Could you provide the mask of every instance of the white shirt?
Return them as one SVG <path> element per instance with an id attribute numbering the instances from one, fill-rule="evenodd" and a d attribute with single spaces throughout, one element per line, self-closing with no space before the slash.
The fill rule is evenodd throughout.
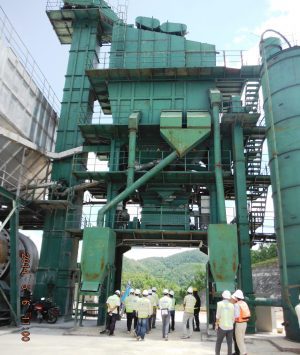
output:
<path id="1" fill-rule="evenodd" d="M 298 318 L 299 327 L 300 329 L 300 302 L 297 306 L 296 304 L 295 310 Z"/>

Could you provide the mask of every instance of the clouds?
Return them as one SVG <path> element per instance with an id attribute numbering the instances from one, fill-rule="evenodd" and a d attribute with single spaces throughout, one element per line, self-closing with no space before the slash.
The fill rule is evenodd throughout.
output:
<path id="1" fill-rule="evenodd" d="M 299 29 L 299 24 L 300 2 L 297 0 L 268 0 L 268 18 L 262 23 L 257 26 L 253 31 L 257 34 L 261 34 L 267 29 L 273 29 L 280 32 L 290 40 L 293 45 L 299 43 L 300 34 Z"/>

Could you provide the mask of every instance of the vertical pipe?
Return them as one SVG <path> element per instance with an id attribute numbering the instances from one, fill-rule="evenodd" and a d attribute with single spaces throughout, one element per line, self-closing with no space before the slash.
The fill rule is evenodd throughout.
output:
<path id="1" fill-rule="evenodd" d="M 127 181 L 127 187 L 129 187 L 134 181 L 135 164 L 136 150 L 136 141 L 138 128 L 138 124 L 140 119 L 140 112 L 133 112 L 130 116 L 128 120 L 129 136 L 129 149 L 128 160 Z"/>
<path id="2" fill-rule="evenodd" d="M 220 126 L 219 119 L 221 100 L 221 93 L 217 90 L 210 90 L 210 96 L 212 105 L 213 115 L 213 122 L 214 144 L 214 149 L 215 171 L 216 184 L 217 202 L 218 218 L 218 222 L 226 224 L 227 223 L 226 216 L 226 212 L 224 192 L 223 177 L 222 169 L 221 152 L 221 143 Z"/>
<path id="3" fill-rule="evenodd" d="M 235 200 L 238 235 L 239 257 L 241 267 L 240 271 L 241 275 L 241 283 L 240 287 L 248 297 L 253 298 L 253 288 L 251 264 L 251 256 L 250 251 L 251 247 L 249 235 L 248 209 L 247 206 L 246 172 L 245 164 L 243 130 L 239 122 L 232 127 L 232 135 L 233 139 L 232 143 L 234 163 L 234 174 L 235 194 L 236 198 Z M 255 324 L 253 316 L 248 324 L 248 329 L 251 333 L 255 333 Z M 254 316 L 254 309 L 252 309 L 252 313 Z"/>

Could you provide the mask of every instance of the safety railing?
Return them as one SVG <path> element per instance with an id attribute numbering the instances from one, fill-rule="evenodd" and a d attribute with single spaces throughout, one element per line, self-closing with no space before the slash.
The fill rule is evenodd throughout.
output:
<path id="1" fill-rule="evenodd" d="M 259 65 L 259 59 L 255 59 L 247 55 L 247 51 L 239 50 L 204 51 L 154 51 L 143 52 L 111 51 L 107 50 L 102 52 L 98 53 L 98 61 L 93 60 L 89 60 L 87 64 L 87 69 L 108 69 L 109 67 L 116 68 L 128 68 L 132 69 L 137 68 L 141 69 L 145 68 L 184 67 L 224 67 L 239 68 L 245 65 Z"/>
<path id="2" fill-rule="evenodd" d="M 104 124 L 102 125 L 110 124 L 114 124 L 119 123 L 119 121 L 123 118 L 124 120 L 126 116 L 128 120 L 128 116 L 123 115 L 123 117 L 118 117 L 118 119 L 113 119 L 112 115 L 110 115 L 104 114 L 102 109 L 99 103 L 95 101 L 94 107 L 89 109 L 90 113 L 88 115 L 86 109 L 82 107 L 80 108 L 78 118 L 78 124 L 81 125 L 95 125 Z"/>
<path id="3" fill-rule="evenodd" d="M 121 171 L 126 171 L 128 162 L 128 151 L 120 151 L 119 156 L 118 163 L 111 163 L 108 156 L 103 155 L 97 156 L 91 153 L 86 159 L 79 155 L 75 155 L 73 161 L 73 173 L 92 172 Z M 214 168 L 211 163 L 210 151 L 200 150 L 195 150 L 195 149 L 182 158 L 178 158 L 163 171 L 203 172 L 212 172 Z M 152 147 L 152 150 L 141 150 L 136 152 L 136 156 L 135 167 L 136 171 L 145 171 L 149 170 L 170 154 L 170 150 L 166 151 L 154 150 Z M 231 151 L 222 151 L 222 167 L 223 171 L 231 172 Z"/>
<path id="4" fill-rule="evenodd" d="M 76 1 L 72 0 L 68 1 L 68 0 L 63 1 L 61 0 L 47 0 L 46 6 L 46 10 L 49 11 L 61 9 L 71 9 L 76 8 L 93 7 L 107 9 L 112 10 L 118 17 L 122 22 L 126 23 L 127 19 L 128 0 L 106 0 L 99 4 L 99 0 L 78 0 L 76 5 Z"/>
<path id="5" fill-rule="evenodd" d="M 0 171 L 0 186 L 4 188 L 8 191 L 14 194 L 18 195 L 18 197 L 28 201 L 37 200 L 47 200 L 49 193 L 49 187 L 57 184 L 49 179 L 51 171 L 50 169 L 44 179 L 33 178 L 25 172 L 18 174 L 14 174 L 11 172 L 5 170 L 5 168 Z"/>
<path id="6" fill-rule="evenodd" d="M 206 231 L 208 225 L 209 215 L 205 214 L 203 219 L 201 214 L 197 217 L 192 217 L 191 219 L 192 214 L 187 205 L 181 205 L 181 207 L 172 207 L 172 203 L 168 206 L 165 204 L 147 206 L 143 208 L 139 205 L 135 205 L 127 204 L 126 208 L 118 207 L 117 208 L 113 217 L 106 220 L 106 225 L 116 229 L 145 229 L 190 230 Z M 102 204 L 100 205 L 87 205 L 83 206 L 82 214 L 68 214 L 66 221 L 65 228 L 71 230 L 78 229 L 83 229 L 87 227 L 93 227 L 97 226 L 98 214 L 103 206 Z"/>
<path id="7" fill-rule="evenodd" d="M 30 78 L 37 86 L 43 95 L 57 114 L 59 114 L 60 110 L 60 102 L 58 98 L 52 89 L 49 83 L 27 48 L 9 20 L 2 8 L 0 6 L 0 44 L 5 46 L 12 51 L 14 55 L 18 60 L 27 74 Z"/>

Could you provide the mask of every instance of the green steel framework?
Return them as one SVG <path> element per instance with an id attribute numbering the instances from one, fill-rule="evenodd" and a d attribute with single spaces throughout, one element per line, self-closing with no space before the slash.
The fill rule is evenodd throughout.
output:
<path id="1" fill-rule="evenodd" d="M 170 23 L 162 24 L 156 19 L 139 17 L 135 27 L 124 24 L 104 0 L 62 2 L 60 9 L 48 9 L 47 14 L 61 43 L 71 44 L 56 146 L 57 153 L 83 144 L 82 154 L 53 163 L 52 181 L 59 181 L 65 192 L 49 191 L 51 207 L 46 216 L 40 262 L 37 278 L 35 296 L 52 296 L 66 317 L 72 316 L 75 283 L 78 279 L 77 258 L 79 240 L 84 236 L 84 248 L 90 252 L 83 254 L 80 286 L 79 293 L 100 296 L 98 324 L 103 323 L 105 296 L 121 283 L 122 254 L 134 245 L 198 246 L 202 240 L 202 251 L 209 252 L 208 289 L 209 322 L 213 321 L 213 310 L 223 288 L 241 288 L 255 305 L 251 272 L 250 249 L 254 240 L 275 237 L 261 235 L 257 231 L 264 221 L 266 190 L 270 184 L 270 176 L 262 173 L 262 146 L 266 132 L 264 127 L 258 126 L 257 103 L 261 66 L 243 66 L 239 69 L 216 65 L 216 50 L 214 45 L 185 40 L 186 25 Z M 98 210 L 97 225 L 85 230 L 81 219 L 83 204 L 83 183 L 94 197 L 105 200 L 106 204 Z M 86 263 L 86 256 L 93 252 L 93 241 L 98 235 L 105 245 L 94 258 L 103 255 L 103 266 L 92 277 L 98 284 L 91 284 L 92 262 Z M 226 219 L 225 200 L 235 200 L 236 219 L 229 225 Z M 108 169 L 91 169 L 87 163 L 91 153 L 108 163 Z M 94 120 L 95 102 L 99 103 L 104 115 L 112 115 L 109 123 Z M 111 43 L 109 65 L 97 70 L 97 65 L 102 59 L 103 48 Z M 132 204 L 141 206 L 141 214 L 130 220 L 127 211 Z M 294 322 L 295 316 L 290 309 L 286 309 L 287 318 Z M 254 313 L 248 330 L 255 332 Z M 241 94 L 245 91 L 245 105 L 241 104 Z M 116 237 L 116 244 L 108 242 L 112 235 Z M 249 200 L 256 207 L 249 211 Z M 299 332 L 290 336 L 299 340 Z M 272 304 L 271 300 L 265 300 L 264 304 Z"/>

